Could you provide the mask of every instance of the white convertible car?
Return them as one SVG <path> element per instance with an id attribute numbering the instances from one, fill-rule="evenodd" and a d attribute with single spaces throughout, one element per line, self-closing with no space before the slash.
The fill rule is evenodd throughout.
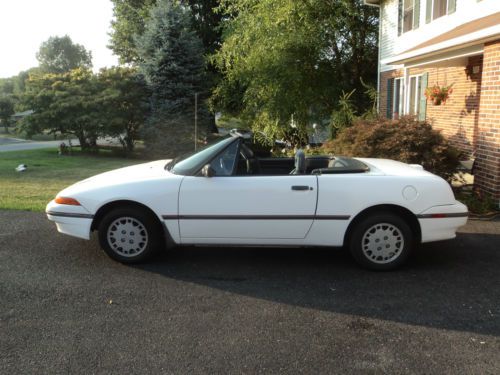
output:
<path id="1" fill-rule="evenodd" d="M 88 240 L 92 231 L 97 230 L 101 246 L 112 259 L 127 263 L 143 261 L 164 245 L 204 245 L 309 246 L 348 247 L 355 260 L 364 267 L 380 270 L 392 269 L 402 264 L 416 244 L 454 238 L 457 228 L 465 224 L 468 216 L 467 207 L 456 201 L 448 182 L 424 170 L 418 165 L 410 165 L 392 160 L 319 156 L 306 157 L 300 149 L 294 158 L 258 157 L 242 137 L 233 136 L 222 140 L 189 157 L 180 159 L 157 161 L 115 170 L 92 177 L 64 189 L 46 207 L 48 219 L 55 222 L 59 232 Z"/>

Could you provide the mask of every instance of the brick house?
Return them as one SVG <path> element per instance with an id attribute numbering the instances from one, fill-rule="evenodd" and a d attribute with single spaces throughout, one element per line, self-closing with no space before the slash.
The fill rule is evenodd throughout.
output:
<path id="1" fill-rule="evenodd" d="M 500 0 L 364 0 L 365 4 L 380 7 L 378 80 L 379 112 L 389 118 L 396 118 L 401 115 L 413 115 L 430 122 L 435 129 L 439 129 L 453 144 L 476 158 L 475 181 L 476 187 L 500 200 Z M 425 88 L 433 85 L 444 86 L 453 85 L 453 91 L 445 105 L 436 105 L 425 97 Z"/>

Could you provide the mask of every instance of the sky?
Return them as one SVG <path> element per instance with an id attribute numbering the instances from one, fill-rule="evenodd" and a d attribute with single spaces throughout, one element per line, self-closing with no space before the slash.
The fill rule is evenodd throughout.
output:
<path id="1" fill-rule="evenodd" d="M 118 65 L 118 58 L 106 47 L 109 42 L 110 23 L 112 18 L 112 4 L 110 0 L 0 0 L 0 78 L 10 77 L 16 75 L 21 71 L 37 66 L 36 54 L 42 42 L 46 41 L 51 36 L 60 36 L 69 35 L 73 42 L 80 44 L 92 52 L 94 70 L 107 66 Z"/>

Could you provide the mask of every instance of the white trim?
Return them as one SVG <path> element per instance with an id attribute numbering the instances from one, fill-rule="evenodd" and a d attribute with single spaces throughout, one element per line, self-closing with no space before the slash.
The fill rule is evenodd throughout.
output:
<path id="1" fill-rule="evenodd" d="M 412 75 L 409 75 L 408 78 L 407 90 L 405 90 L 406 100 L 405 98 L 406 108 L 404 113 L 407 115 L 410 114 L 410 107 L 412 103 L 410 103 L 411 94 L 410 89 L 411 91 L 411 80 L 412 78 L 416 78 L 415 95 L 415 103 L 413 103 L 413 105 L 414 116 L 418 116 L 418 113 L 420 101 L 420 95 L 419 84 L 421 84 L 421 82 L 423 74 L 416 74 Z"/>
<path id="2" fill-rule="evenodd" d="M 476 42 L 480 42 L 482 43 L 500 38 L 500 24 L 493 26 L 481 30 L 435 44 L 389 58 L 382 60 L 380 64 L 394 64 L 417 58 L 423 55 L 446 51 L 447 50 L 460 49 L 464 47 L 464 45 L 471 46 L 471 43 Z"/>
<path id="3" fill-rule="evenodd" d="M 378 47 L 377 68 L 377 91 L 378 95 L 377 96 L 377 113 L 380 113 L 381 81 L 381 49 L 382 27 L 382 9 L 379 5 L 379 20 L 378 41 Z M 366 4 L 366 0 L 365 0 L 365 4 Z"/>
<path id="4" fill-rule="evenodd" d="M 406 67 L 404 67 L 403 71 L 404 85 L 402 97 L 403 106 L 401 115 L 406 115 L 407 113 L 407 89 L 409 82 L 409 69 Z"/>
<path id="5" fill-rule="evenodd" d="M 439 55 L 435 55 L 424 58 L 420 60 L 415 60 L 411 63 L 405 65 L 406 67 L 411 68 L 418 67 L 426 65 L 435 64 L 445 61 L 466 57 L 484 54 L 484 47 L 482 44 L 467 48 L 463 50 L 458 51 L 454 51 Z M 438 58 L 430 59 L 433 57 L 437 57 Z M 462 53 L 456 53 L 460 51 Z"/>
<path id="6" fill-rule="evenodd" d="M 380 71 L 381 73 L 389 71 L 398 70 L 405 68 L 403 64 L 398 64 L 400 65 L 383 65 L 385 66 L 380 65 Z"/>

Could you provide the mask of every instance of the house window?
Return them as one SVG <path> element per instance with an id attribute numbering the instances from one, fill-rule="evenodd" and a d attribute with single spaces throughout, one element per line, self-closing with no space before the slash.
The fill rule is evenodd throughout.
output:
<path id="1" fill-rule="evenodd" d="M 426 117 L 426 113 L 427 101 L 425 95 L 425 90 L 428 84 L 428 73 L 424 73 L 422 74 L 409 76 L 405 85 L 405 78 L 391 78 L 387 80 L 387 107 L 386 118 L 398 120 L 402 114 L 414 116 L 420 121 L 425 121 Z"/>
<path id="2" fill-rule="evenodd" d="M 432 9 L 433 14 L 432 18 L 433 20 L 440 17 L 446 15 L 447 11 L 447 4 L 448 0 L 434 0 L 433 3 L 433 11 Z"/>
<path id="3" fill-rule="evenodd" d="M 403 112 L 403 101 L 404 83 L 404 79 L 402 78 L 398 78 L 394 79 L 393 97 L 392 104 L 393 102 L 392 111 L 392 118 L 397 119 L 398 119 Z"/>
<path id="4" fill-rule="evenodd" d="M 398 34 L 401 35 L 401 34 L 412 30 L 418 28 L 419 24 L 419 16 L 420 0 L 399 0 L 398 19 Z"/>
<path id="5" fill-rule="evenodd" d="M 422 91 L 421 85 L 422 83 L 422 76 L 410 76 L 409 82 L 408 93 L 408 101 L 407 114 L 413 116 L 419 116 L 420 95 Z"/>
<path id="6" fill-rule="evenodd" d="M 456 4 L 457 0 L 426 0 L 426 22 L 428 23 L 431 21 L 451 13 L 455 12 L 456 8 Z"/>

